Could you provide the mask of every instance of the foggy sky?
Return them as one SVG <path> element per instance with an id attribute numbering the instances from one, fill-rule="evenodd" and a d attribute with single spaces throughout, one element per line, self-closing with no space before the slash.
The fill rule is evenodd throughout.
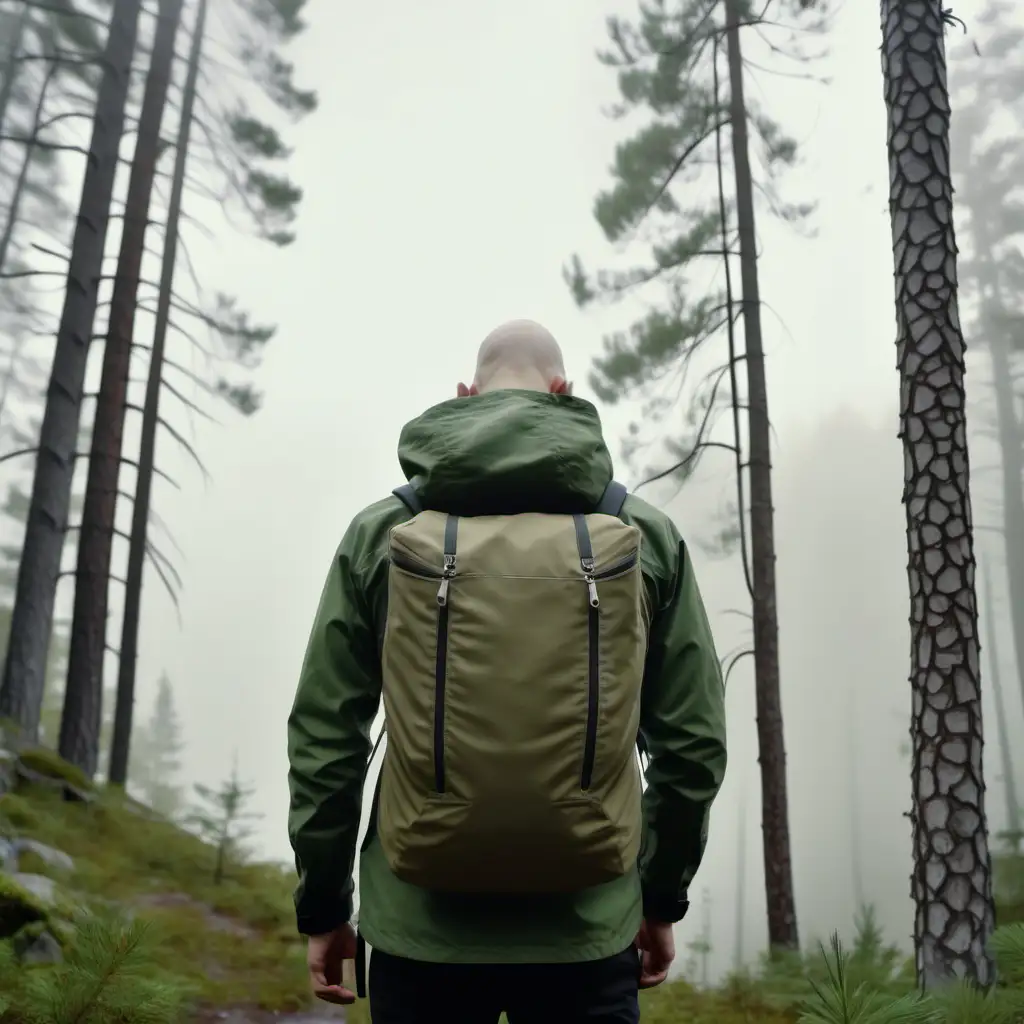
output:
<path id="1" fill-rule="evenodd" d="M 471 376 L 476 346 L 489 329 L 510 316 L 537 318 L 560 338 L 578 394 L 592 398 L 585 379 L 603 331 L 628 321 L 627 311 L 577 312 L 561 279 L 561 265 L 577 250 L 591 266 L 607 261 L 610 251 L 590 212 L 624 128 L 601 115 L 615 95 L 614 75 L 595 60 L 607 12 L 634 13 L 634 2 L 525 0 L 503 5 L 456 0 L 378 5 L 314 0 L 308 12 L 309 29 L 291 53 L 303 84 L 319 89 L 321 109 L 288 136 L 297 149 L 289 170 L 305 190 L 297 243 L 281 253 L 223 230 L 218 243 L 194 242 L 203 285 L 235 292 L 258 319 L 280 324 L 259 377 L 267 402 L 255 418 L 196 427 L 196 440 L 213 480 L 209 488 L 164 439 L 160 460 L 183 481 L 181 493 L 157 484 L 157 508 L 185 552 L 180 629 L 171 603 L 150 573 L 145 594 L 140 666 L 142 716 L 164 668 L 172 678 L 186 734 L 188 780 L 219 782 L 237 749 L 242 774 L 257 785 L 261 851 L 287 859 L 285 722 L 312 617 L 334 549 L 353 514 L 403 481 L 394 452 L 401 425 Z M 828 87 L 755 74 L 750 89 L 803 145 L 804 165 L 789 178 L 788 196 L 819 201 L 811 240 L 761 216 L 759 227 L 771 411 L 774 422 L 782 668 L 798 910 L 804 942 L 850 924 L 854 908 L 851 842 L 861 843 L 866 887 L 892 939 L 909 936 L 909 782 L 898 751 L 909 717 L 909 651 L 890 243 L 877 6 L 857 0 L 839 13 L 820 72 L 832 80 Z M 747 813 L 747 956 L 765 942 L 752 677 L 748 660 L 729 681 L 731 769 L 714 812 L 709 851 L 691 895 L 711 891 L 715 970 L 732 963 L 737 814 L 745 790 Z M 727 610 L 748 608 L 737 561 L 711 560 L 696 543 L 732 486 L 728 462 L 711 455 L 696 482 L 669 506 L 692 550 L 721 654 L 743 640 L 744 620 Z M 612 454 L 632 411 L 602 408 Z M 987 765 L 994 825 L 1001 819 L 994 756 Z M 702 915 L 697 905 L 680 929 L 680 946 L 695 937 Z M 857 722 L 855 749 L 848 742 L 850 720 Z"/>

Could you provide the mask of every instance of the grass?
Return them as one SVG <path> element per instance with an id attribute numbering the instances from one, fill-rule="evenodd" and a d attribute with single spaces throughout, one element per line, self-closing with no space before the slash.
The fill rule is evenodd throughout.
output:
<path id="1" fill-rule="evenodd" d="M 150 930 L 159 953 L 154 981 L 190 994 L 192 1008 L 257 1007 L 264 1011 L 295 1012 L 309 1007 L 304 949 L 294 931 L 292 870 L 273 865 L 250 864 L 231 867 L 221 885 L 213 883 L 214 851 L 211 846 L 114 791 L 96 791 L 88 802 L 66 800 L 58 787 L 21 782 L 17 791 L 0 798 L 0 829 L 33 838 L 71 855 L 76 866 L 70 875 L 53 868 L 36 856 L 25 854 L 22 869 L 54 878 L 62 896 L 56 912 L 68 918 L 75 903 L 100 911 L 112 908 L 127 912 Z M 643 1019 L 648 1024 L 682 1021 L 695 1024 L 796 1024 L 813 984 L 827 981 L 825 962 L 816 951 L 763 964 L 757 971 L 734 977 L 714 991 L 700 990 L 681 980 L 641 994 Z M 913 979 L 901 954 L 885 944 L 870 914 L 862 916 L 846 968 L 852 983 L 896 997 L 913 989 Z M 1000 898 L 1000 925 L 1024 918 L 1024 858 L 998 857 L 996 887 Z M 49 777 L 63 778 L 84 789 L 53 755 L 35 757 L 31 767 Z M 39 928 L 38 919 L 54 915 L 29 897 L 11 892 L 28 905 L 27 926 Z M 364 1001 L 347 1010 L 348 1024 L 369 1024 L 368 1010 Z M 72 950 L 74 932 L 56 920 L 51 930 Z M 4 901 L 6 883 L 0 878 L 0 923 L 14 900 Z"/>
<path id="2" fill-rule="evenodd" d="M 88 803 L 64 800 L 59 790 L 23 783 L 16 792 L 0 798 L 0 816 L 9 828 L 69 854 L 76 864 L 71 877 L 63 877 L 39 858 L 26 858 L 25 869 L 54 878 L 76 900 L 93 907 L 117 905 L 153 926 L 165 958 L 168 980 L 181 981 L 203 1004 L 214 1006 L 252 1005 L 269 1010 L 287 1011 L 306 1007 L 309 1001 L 304 952 L 294 930 L 291 873 L 273 865 L 243 865 L 233 868 L 219 886 L 212 882 L 214 851 L 207 844 L 170 823 L 139 814 L 132 803 L 114 792 L 104 792 Z"/>

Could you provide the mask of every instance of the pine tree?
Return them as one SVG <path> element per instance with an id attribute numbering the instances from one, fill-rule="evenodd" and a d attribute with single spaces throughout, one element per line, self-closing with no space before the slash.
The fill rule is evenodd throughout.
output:
<path id="1" fill-rule="evenodd" d="M 37 740 L 61 552 L 68 518 L 88 348 L 92 337 L 120 141 L 123 134 L 131 68 L 141 7 L 137 0 L 114 0 L 90 145 L 90 158 L 84 178 L 78 220 L 68 267 L 68 280 L 40 436 L 0 698 L 0 716 L 16 722 L 25 740 Z"/>
<path id="2" fill-rule="evenodd" d="M 240 780 L 236 761 L 228 778 L 216 789 L 197 783 L 194 788 L 201 802 L 191 811 L 186 820 L 202 838 L 215 847 L 215 859 L 213 869 L 213 880 L 216 885 L 221 883 L 232 865 L 240 863 L 246 855 L 244 841 L 253 833 L 249 823 L 261 817 L 247 809 L 255 789 Z"/>
<path id="3" fill-rule="evenodd" d="M 979 557 L 984 596 L 980 612 L 986 626 L 987 669 L 993 693 L 996 713 L 996 725 L 1002 769 L 1004 794 L 1006 805 L 1006 828 L 1002 836 L 1013 854 L 1018 854 L 1024 835 L 1024 830 L 1017 790 L 1013 752 L 1010 744 L 1007 712 L 999 663 L 998 631 L 995 624 L 995 611 L 989 569 L 983 556 Z"/>
<path id="4" fill-rule="evenodd" d="M 148 537 L 158 427 L 168 425 L 159 411 L 164 390 L 181 397 L 165 376 L 168 369 L 183 369 L 166 356 L 167 336 L 175 306 L 174 288 L 187 166 L 192 154 L 191 140 L 206 28 L 207 0 L 199 0 L 184 85 L 154 331 L 142 421 L 136 492 L 133 508 L 119 664 L 117 709 L 112 756 L 112 780 L 123 784 L 128 761 L 144 566 L 152 547 Z M 252 117 L 243 105 L 223 105 L 219 116 L 230 144 L 214 157 L 227 179 L 230 195 L 243 200 L 249 218 L 261 238 L 277 246 L 286 246 L 295 238 L 289 229 L 302 193 L 286 178 L 267 169 L 290 155 L 276 129 Z M 243 35 L 239 58 L 278 109 L 297 119 L 316 109 L 316 94 L 294 86 L 292 65 L 282 59 L 277 50 L 306 28 L 300 16 L 306 0 L 246 0 L 241 7 L 261 33 Z M 253 325 L 232 299 L 218 294 L 213 311 L 203 321 L 217 333 L 230 363 L 251 370 L 257 363 L 274 330 Z M 248 383 L 220 376 L 213 384 L 199 382 L 207 393 L 218 397 L 246 416 L 256 411 L 260 400 Z M 153 565 L 164 581 L 173 568 L 153 560 Z"/>
<path id="5" fill-rule="evenodd" d="M 100 386 L 96 402 L 84 506 L 78 538 L 75 600 L 59 751 L 62 757 L 92 777 L 98 765 L 109 584 L 123 435 L 137 300 L 158 160 L 162 149 L 161 128 L 173 72 L 175 45 L 184 0 L 160 0 L 125 206 L 116 275 L 112 295 Z"/>
<path id="6" fill-rule="evenodd" d="M 780 4 L 780 14 L 767 22 L 748 0 L 679 0 L 642 4 L 636 24 L 609 19 L 612 50 L 600 59 L 617 70 L 621 99 L 615 117 L 643 114 L 646 123 L 616 149 L 612 186 L 595 202 L 595 216 L 609 240 L 620 245 L 643 240 L 651 248 L 646 265 L 588 275 L 576 256 L 566 273 L 567 282 L 581 307 L 600 299 L 614 302 L 633 292 L 643 295 L 648 312 L 627 330 L 607 337 L 603 356 L 596 361 L 591 383 L 601 399 L 612 403 L 635 393 L 644 397 L 643 420 L 660 425 L 679 408 L 679 395 L 688 397 L 681 442 L 674 422 L 667 443 L 674 465 L 651 472 L 647 481 L 690 475 L 705 452 L 717 448 L 732 453 L 736 470 L 735 524 L 724 531 L 738 541 L 753 612 L 753 649 L 741 651 L 737 659 L 753 653 L 762 790 L 763 855 L 770 943 L 773 949 L 799 948 L 790 846 L 785 751 L 780 690 L 769 423 L 756 256 L 754 180 L 750 157 L 756 141 L 762 169 L 759 185 L 775 213 L 797 225 L 812 211 L 808 205 L 787 204 L 779 198 L 776 173 L 796 160 L 796 145 L 766 112 L 745 97 L 741 41 L 747 27 L 770 33 L 787 20 L 810 30 L 822 25 L 803 0 Z M 728 350 L 696 390 L 687 389 L 688 376 L 706 357 L 711 338 L 724 334 Z M 710 260 L 724 268 L 725 291 L 702 292 L 700 271 Z M 731 435 L 728 441 L 713 436 L 721 415 L 729 414 Z M 635 457 L 645 440 L 635 424 L 626 453 Z M 734 325 L 743 316 L 745 346 L 740 353 Z M 734 294 L 733 261 L 739 258 L 739 292 Z M 731 160 L 724 151 L 723 133 L 730 128 Z M 734 188 L 725 189 L 729 169 Z"/>
<path id="7" fill-rule="evenodd" d="M 888 124 L 890 199 L 894 260 L 901 434 L 905 458 L 904 498 L 909 558 L 912 716 L 911 721 L 915 925 L 914 934 L 918 981 L 927 990 L 959 976 L 986 986 L 995 979 L 988 944 L 994 925 L 991 865 L 985 814 L 980 659 L 964 377 L 965 345 L 958 309 L 957 262 L 949 156 L 950 103 L 946 80 L 944 29 L 947 16 L 939 0 L 882 0 L 882 65 Z"/>
<path id="8" fill-rule="evenodd" d="M 1024 307 L 1018 297 L 1024 284 L 1024 262 L 1017 239 L 1024 224 L 1024 207 L 1015 194 L 1024 166 L 1024 145 L 1021 141 L 1024 113 L 1019 97 L 1024 78 L 1020 71 L 1024 53 L 1024 31 L 1016 23 L 1016 6 L 1003 0 L 989 0 L 980 16 L 972 20 L 972 43 L 963 47 L 956 65 L 958 89 L 952 135 L 958 214 L 964 251 L 959 262 L 961 276 L 978 300 L 967 309 L 971 338 L 984 347 L 988 365 L 981 370 L 991 389 L 989 400 L 979 404 L 972 431 L 973 441 L 995 440 L 999 478 L 999 532 L 1003 537 L 1009 620 L 1020 690 L 1024 695 L 1024 424 L 1019 413 L 1021 352 L 1024 348 Z M 998 118 L 1010 118 L 1008 130 L 1001 130 Z M 978 29 L 986 30 L 979 57 Z"/>
<path id="9" fill-rule="evenodd" d="M 183 792 L 178 780 L 181 769 L 180 757 L 182 749 L 181 729 L 174 702 L 173 689 L 169 678 L 165 672 L 159 679 L 157 695 L 152 714 L 133 744 L 129 774 L 131 785 L 154 811 L 169 818 L 177 817 L 182 808 Z"/>

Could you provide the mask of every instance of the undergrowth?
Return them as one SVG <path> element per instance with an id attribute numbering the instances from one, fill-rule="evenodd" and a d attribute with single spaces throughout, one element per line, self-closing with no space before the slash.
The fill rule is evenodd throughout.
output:
<path id="1" fill-rule="evenodd" d="M 15 961 L 13 944 L 0 942 L 0 1024 L 171 1024 L 192 1017 L 197 1006 L 220 1009 L 251 1006 L 278 1012 L 307 1009 L 309 1002 L 303 947 L 294 932 L 291 869 L 276 865 L 240 864 L 219 884 L 213 883 L 214 848 L 175 824 L 151 815 L 115 791 L 98 791 L 90 802 L 66 801 L 59 789 L 25 784 L 0 799 L 0 830 L 33 838 L 71 855 L 76 867 L 69 877 L 49 869 L 42 858 L 32 858 L 25 868 L 54 878 L 63 894 L 57 908 L 64 914 L 73 903 L 91 911 L 64 925 L 35 904 L 21 934 L 35 936 L 45 925 L 64 945 L 64 963 L 30 968 Z M 678 980 L 641 995 L 644 1024 L 932 1024 L 1016 1024 L 1024 1020 L 1024 923 L 1001 927 L 992 943 L 1000 965 L 1001 986 L 984 995 L 962 986 L 924 999 L 915 992 L 913 965 L 897 947 L 886 942 L 869 907 L 859 914 L 855 935 L 847 951 L 835 936 L 828 951 L 767 957 L 750 970 L 732 975 L 713 991 Z M 1024 907 L 1024 858 L 1007 856 L 998 860 L 996 878 L 1002 923 Z M 365 1001 L 347 1010 L 348 1024 L 369 1024 Z"/>
<path id="2" fill-rule="evenodd" d="M 110 914 L 85 915 L 77 924 L 72 942 L 67 945 L 64 962 L 50 967 L 29 967 L 18 962 L 12 941 L 0 943 L 0 1024 L 172 1024 L 179 1020 L 189 991 L 161 967 L 158 944 L 144 922 L 129 923 Z"/>
<path id="3" fill-rule="evenodd" d="M 67 853 L 76 863 L 71 877 L 63 877 L 35 859 L 31 869 L 50 876 L 90 910 L 101 911 L 110 907 L 134 914 L 149 927 L 171 978 L 206 1005 L 255 1005 L 272 1011 L 305 1008 L 309 998 L 304 952 L 294 928 L 292 871 L 274 864 L 240 865 L 218 885 L 213 882 L 214 849 L 170 822 L 140 813 L 138 807 L 115 791 L 101 792 L 89 803 L 64 800 L 59 790 L 24 784 L 0 799 L 0 815 L 7 830 L 27 836 Z"/>

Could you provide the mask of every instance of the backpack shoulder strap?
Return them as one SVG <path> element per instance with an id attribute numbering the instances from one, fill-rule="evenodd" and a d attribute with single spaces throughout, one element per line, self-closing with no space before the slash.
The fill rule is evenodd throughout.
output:
<path id="1" fill-rule="evenodd" d="M 595 510 L 596 514 L 602 514 L 619 517 L 628 494 L 627 488 L 622 484 L 613 480 L 607 486 Z"/>
<path id="2" fill-rule="evenodd" d="M 401 500 L 414 516 L 425 510 L 420 498 L 412 484 L 407 483 L 394 489 L 392 493 Z"/>

